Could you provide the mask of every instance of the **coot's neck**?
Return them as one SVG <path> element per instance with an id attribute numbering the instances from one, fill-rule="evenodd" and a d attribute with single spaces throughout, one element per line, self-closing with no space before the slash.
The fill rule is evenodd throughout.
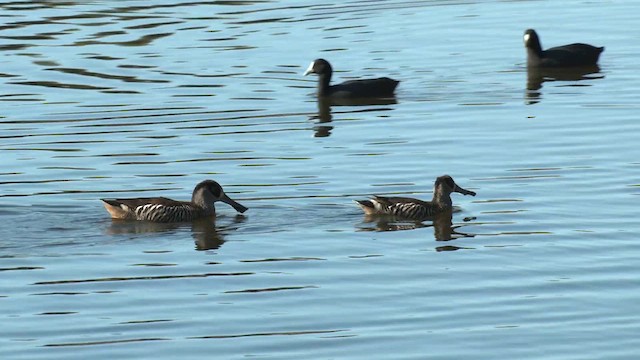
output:
<path id="1" fill-rule="evenodd" d="M 527 65 L 530 66 L 539 66 L 541 62 L 543 55 L 542 50 L 538 51 L 535 50 L 531 48 L 527 48 Z"/>
<path id="2" fill-rule="evenodd" d="M 534 55 L 537 57 L 542 57 L 543 53 L 542 47 L 538 39 L 536 37 L 535 41 L 530 41 L 527 45 L 527 50 L 529 54 L 530 55 Z"/>
<path id="3" fill-rule="evenodd" d="M 323 73 L 319 74 L 318 75 L 318 96 L 325 96 L 329 95 L 330 91 L 330 82 L 332 75 L 332 69 L 328 68 Z"/>
<path id="4" fill-rule="evenodd" d="M 531 47 L 531 48 L 536 54 L 541 55 L 543 51 L 542 48 L 540 41 L 538 40 L 539 41 L 534 41 Z"/>

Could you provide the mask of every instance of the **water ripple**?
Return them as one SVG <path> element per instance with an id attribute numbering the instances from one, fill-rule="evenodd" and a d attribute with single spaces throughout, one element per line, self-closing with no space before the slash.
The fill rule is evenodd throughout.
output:
<path id="1" fill-rule="evenodd" d="M 31 285 L 57 285 L 79 283 L 108 282 L 133 281 L 146 280 L 163 280 L 170 279 L 193 278 L 219 277 L 222 276 L 240 276 L 251 275 L 254 273 L 246 272 L 239 272 L 235 273 L 215 273 L 193 274 L 178 274 L 172 275 L 152 276 L 130 277 L 111 277 L 105 278 L 83 279 L 60 280 L 36 282 Z"/>

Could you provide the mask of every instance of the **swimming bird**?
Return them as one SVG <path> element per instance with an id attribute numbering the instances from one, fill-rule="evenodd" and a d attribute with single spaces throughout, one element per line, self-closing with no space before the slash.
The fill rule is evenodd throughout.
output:
<path id="1" fill-rule="evenodd" d="M 330 85 L 333 70 L 328 61 L 323 59 L 316 59 L 309 65 L 308 69 L 304 72 L 303 76 L 313 73 L 319 75 L 317 96 L 321 97 L 342 98 L 392 97 L 395 90 L 400 81 L 385 77 L 370 79 L 353 80 L 334 85 Z"/>
<path id="2" fill-rule="evenodd" d="M 558 67 L 587 66 L 597 64 L 600 54 L 604 51 L 604 47 L 596 47 L 588 44 L 576 43 L 555 47 L 543 50 L 537 33 L 532 29 L 527 29 L 524 34 L 524 43 L 527 50 L 527 65 L 533 67 Z"/>
<path id="3" fill-rule="evenodd" d="M 216 181 L 210 180 L 206 180 L 197 184 L 194 188 L 191 201 L 178 201 L 162 197 L 150 198 L 102 199 L 101 198 L 106 209 L 114 219 L 142 220 L 157 222 L 185 222 L 207 217 L 215 217 L 215 209 L 214 204 L 217 200 L 228 204 L 240 213 L 244 213 L 248 208 L 234 201 L 225 194 L 222 188 Z"/>
<path id="4" fill-rule="evenodd" d="M 418 220 L 427 218 L 443 212 L 452 210 L 452 201 L 450 195 L 454 191 L 462 194 L 476 196 L 475 192 L 459 187 L 449 175 L 444 175 L 437 178 L 434 185 L 434 192 L 432 201 L 424 201 L 412 198 L 402 197 L 391 197 L 375 196 L 371 199 L 367 200 L 355 200 L 367 215 L 387 215 L 396 216 L 402 218 Z"/>

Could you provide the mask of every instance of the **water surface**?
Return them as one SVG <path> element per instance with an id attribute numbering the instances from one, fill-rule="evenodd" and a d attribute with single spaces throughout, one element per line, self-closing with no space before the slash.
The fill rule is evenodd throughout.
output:
<path id="1" fill-rule="evenodd" d="M 637 98 L 640 80 L 635 30 L 640 6 L 633 2 L 598 3 L 579 1 L 361 1 L 330 3 L 315 1 L 107 2 L 1 2 L 0 50 L 2 54 L 0 105 L 0 302 L 2 323 L 0 353 L 7 359 L 71 358 L 184 358 L 355 359 L 634 359 L 640 345 L 637 223 L 634 219 L 639 185 Z M 187 200 L 195 184 L 206 178 L 216 179 L 232 197 L 251 209 L 242 217 L 222 203 L 217 222 L 169 225 L 110 221 L 99 200 L 104 197 L 163 196 Z M 366 220 L 353 201 L 376 193 L 428 198 L 436 176 L 450 173 L 461 186 L 477 192 L 476 198 L 453 195 L 459 210 L 449 218 L 417 224 Z M 316 103 L 314 77 L 301 77 L 309 62 L 320 56 L 333 62 L 335 81 L 384 75 L 401 80 L 395 102 L 339 106 Z M 596 70 L 575 74 L 527 73 L 522 37 L 525 28 L 536 28 L 545 48 L 579 41 L 607 47 Z"/>

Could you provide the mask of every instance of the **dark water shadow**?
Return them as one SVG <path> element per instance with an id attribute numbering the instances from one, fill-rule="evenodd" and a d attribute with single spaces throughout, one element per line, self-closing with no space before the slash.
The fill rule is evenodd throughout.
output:
<path id="1" fill-rule="evenodd" d="M 317 125 L 313 129 L 315 133 L 314 137 L 329 137 L 334 126 L 326 125 L 332 122 L 332 106 L 364 106 L 387 105 L 397 104 L 397 99 L 393 97 L 391 98 L 367 98 L 345 99 L 318 98 L 317 103 L 318 111 L 317 115 L 311 116 L 309 120 L 316 121 L 317 119 Z"/>
<path id="2" fill-rule="evenodd" d="M 142 221 L 132 221 L 113 219 L 106 232 L 111 235 L 156 233 L 171 232 L 181 228 L 190 227 L 192 236 L 195 243 L 195 249 L 199 251 L 204 250 L 211 250 L 220 248 L 224 242 L 224 237 L 227 233 L 237 230 L 240 224 L 246 220 L 246 216 L 236 215 L 230 224 L 216 226 L 216 219 L 202 219 L 191 222 L 177 223 L 158 223 Z"/>
<path id="3" fill-rule="evenodd" d="M 434 239 L 437 241 L 449 241 L 461 238 L 475 237 L 475 234 L 466 233 L 457 231 L 457 229 L 465 225 L 454 225 L 452 221 L 453 211 L 448 211 L 419 221 L 396 218 L 392 216 L 384 215 L 365 215 L 363 223 L 366 225 L 358 228 L 362 231 L 394 231 L 411 230 L 428 227 L 433 227 L 434 231 Z M 374 227 L 368 226 L 373 224 Z"/>
<path id="4" fill-rule="evenodd" d="M 542 93 L 540 90 L 543 86 L 543 82 L 568 81 L 575 81 L 588 80 L 603 79 L 604 75 L 600 72 L 600 68 L 597 64 L 592 66 L 560 68 L 545 68 L 527 67 L 526 104 L 531 105 L 540 102 Z"/>

